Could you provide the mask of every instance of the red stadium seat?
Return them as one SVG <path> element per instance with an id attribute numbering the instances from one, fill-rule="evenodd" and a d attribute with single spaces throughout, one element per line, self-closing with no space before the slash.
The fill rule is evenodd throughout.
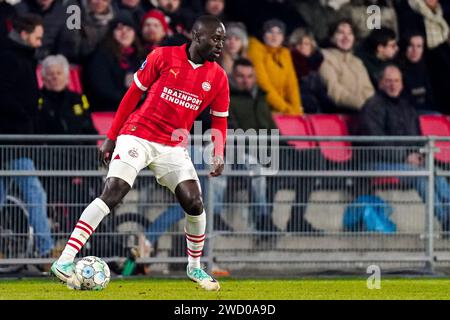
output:
<path id="1" fill-rule="evenodd" d="M 307 116 L 311 125 L 314 136 L 347 136 L 349 135 L 346 123 L 340 115 L 334 114 L 316 114 Z M 352 157 L 351 143 L 347 141 L 320 141 L 319 145 L 321 152 L 325 159 L 334 162 L 340 162 L 340 163 L 349 161 Z"/>
<path id="2" fill-rule="evenodd" d="M 420 128 L 423 136 L 443 136 L 450 137 L 450 120 L 446 116 L 442 115 L 421 115 L 419 119 L 420 119 Z M 450 142 L 444 141 L 437 141 L 435 146 L 441 150 L 435 154 L 435 159 L 441 162 L 446 163 L 450 163 Z"/>
<path id="3" fill-rule="evenodd" d="M 106 135 L 110 127 L 115 115 L 115 112 L 92 112 L 91 114 L 91 118 L 95 127 L 100 135 Z M 97 144 L 99 146 L 101 145 L 102 141 L 103 140 L 99 140 Z"/>
<path id="4" fill-rule="evenodd" d="M 395 186 L 400 184 L 400 179 L 397 177 L 376 177 L 372 179 L 372 184 L 374 187 L 391 186 Z"/>
<path id="5" fill-rule="evenodd" d="M 69 76 L 68 89 L 75 92 L 79 94 L 83 94 L 83 90 L 81 82 L 81 67 L 77 65 L 70 65 L 69 74 Z M 39 64 L 36 69 L 36 74 L 39 88 L 42 88 L 43 86 L 42 76 L 41 72 L 42 66 L 43 65 Z"/>
<path id="6" fill-rule="evenodd" d="M 303 117 L 288 115 L 278 114 L 274 114 L 273 117 L 274 121 L 279 129 L 282 136 L 309 136 L 312 134 L 310 126 L 307 120 Z M 313 141 L 289 141 L 288 144 L 293 146 L 297 149 L 305 149 L 314 148 L 317 144 Z"/>

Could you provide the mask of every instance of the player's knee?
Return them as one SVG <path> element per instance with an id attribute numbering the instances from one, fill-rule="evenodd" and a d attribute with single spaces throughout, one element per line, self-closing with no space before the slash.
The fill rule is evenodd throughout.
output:
<path id="1" fill-rule="evenodd" d="M 108 178 L 105 183 L 105 186 L 101 196 L 100 197 L 105 203 L 111 211 L 118 204 L 129 191 L 131 187 L 127 182 L 121 179 L 117 178 Z"/>
<path id="2" fill-rule="evenodd" d="M 185 208 L 186 213 L 190 215 L 201 215 L 204 209 L 203 205 L 203 201 L 201 195 L 195 195 L 197 196 L 193 196 L 188 199 L 188 203 L 187 208 Z"/>

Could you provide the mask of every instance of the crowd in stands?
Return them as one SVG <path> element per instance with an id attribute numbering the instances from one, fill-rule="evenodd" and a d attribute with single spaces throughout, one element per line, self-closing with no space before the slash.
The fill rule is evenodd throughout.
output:
<path id="1" fill-rule="evenodd" d="M 0 38 L 5 45 L 8 40 L 18 43 L 17 32 L 13 27 L 14 17 L 28 15 L 42 20 L 42 44 L 34 49 L 35 62 L 40 63 L 50 55 L 63 55 L 71 64 L 80 66 L 82 87 L 90 104 L 90 111 L 114 111 L 131 82 L 133 74 L 150 51 L 159 46 L 180 45 L 190 41 L 190 30 L 196 17 L 203 14 L 213 14 L 226 23 L 227 39 L 219 62 L 231 79 L 234 60 L 248 58 L 255 67 L 258 86 L 267 94 L 266 99 L 272 111 L 285 114 L 300 115 L 307 113 L 357 113 L 376 90 L 379 74 L 386 65 L 393 63 L 400 66 L 405 83 L 405 94 L 412 100 L 415 107 L 422 111 L 449 113 L 449 81 L 445 81 L 450 73 L 449 23 L 450 5 L 436 0 L 302 0 L 264 1 L 246 0 L 240 1 L 222 0 L 1 0 L 0 5 Z M 371 5 L 379 6 L 381 28 L 368 28 L 369 14 L 366 9 Z M 75 4 L 80 11 L 66 11 Z M 68 12 L 80 13 L 79 17 L 73 17 Z M 78 27 L 70 24 L 79 19 Z"/>
<path id="2" fill-rule="evenodd" d="M 363 134 L 417 135 L 417 114 L 450 114 L 450 2 L 435 0 L 102 0 L 0 0 L 0 134 L 23 133 L 72 134 L 96 133 L 89 116 L 91 112 L 116 110 L 124 94 L 133 81 L 133 75 L 151 51 L 160 46 L 180 45 L 190 41 L 190 30 L 196 17 L 205 14 L 215 15 L 225 23 L 227 36 L 219 62 L 229 77 L 231 92 L 230 123 L 239 128 L 270 129 L 276 127 L 271 115 L 280 114 L 296 116 L 318 113 L 334 113 L 357 115 L 365 125 Z M 80 70 L 82 92 L 72 92 L 68 87 L 69 71 L 75 66 Z M 368 8 L 371 4 L 379 7 L 381 25 L 375 29 L 368 28 Z M 288 230 L 297 231 L 314 229 L 302 219 L 302 214 L 297 214 L 299 220 Z M 398 161 L 404 166 L 421 164 L 414 154 Z M 71 17 L 68 10 L 74 4 L 80 9 L 80 17 Z M 80 19 L 79 27 L 68 28 L 68 19 Z M 258 230 L 276 230 L 271 222 L 266 227 L 259 225 Z M 421 180 L 413 183 L 421 189 Z M 442 190 L 449 187 L 439 181 Z M 39 90 L 37 75 L 43 85 Z M 439 216 L 448 217 L 446 213 L 439 212 Z"/>

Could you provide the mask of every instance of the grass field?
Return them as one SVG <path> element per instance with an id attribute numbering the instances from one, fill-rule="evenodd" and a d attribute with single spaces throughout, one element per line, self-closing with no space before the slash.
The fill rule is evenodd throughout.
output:
<path id="1" fill-rule="evenodd" d="M 450 279 L 444 278 L 399 278 L 381 279 L 381 289 L 368 290 L 365 278 L 323 279 L 269 280 L 229 279 L 231 278 L 220 279 L 222 288 L 219 292 L 206 292 L 199 288 L 192 281 L 173 279 L 113 279 L 106 289 L 98 292 L 90 291 L 75 291 L 67 289 L 64 285 L 53 279 L 0 280 L 0 300 L 34 299 L 57 300 L 80 300 L 84 299 L 93 300 L 119 300 L 124 299 L 141 300 L 266 300 L 354 299 L 450 299 Z"/>

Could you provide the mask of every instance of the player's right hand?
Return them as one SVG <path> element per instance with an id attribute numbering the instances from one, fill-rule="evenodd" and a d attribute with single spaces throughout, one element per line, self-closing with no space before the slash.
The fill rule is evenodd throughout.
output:
<path id="1" fill-rule="evenodd" d="M 108 138 L 106 138 L 101 146 L 99 150 L 99 161 L 100 161 L 106 166 L 108 166 L 111 160 L 112 154 L 114 150 L 115 146 L 115 141 Z"/>

